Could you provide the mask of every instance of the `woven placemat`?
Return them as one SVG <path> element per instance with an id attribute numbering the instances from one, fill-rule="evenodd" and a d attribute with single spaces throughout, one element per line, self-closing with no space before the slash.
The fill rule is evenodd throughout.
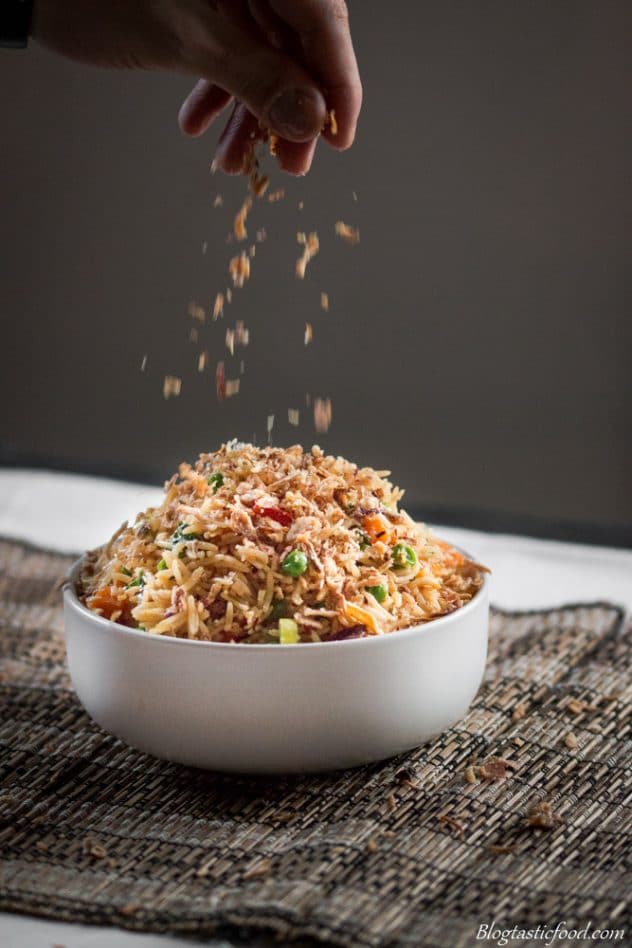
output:
<path id="1" fill-rule="evenodd" d="M 237 778 L 189 769 L 157 760 L 128 748 L 92 723 L 75 698 L 65 668 L 59 583 L 71 559 L 3 540 L 0 551 L 0 908 L 66 920 L 110 924 L 146 931 L 176 931 L 202 935 L 233 927 L 275 932 L 283 939 L 311 938 L 346 946 L 474 945 L 480 925 L 493 923 L 499 928 L 546 926 L 625 928 L 631 847 L 630 714 L 630 636 L 624 633 L 622 611 L 609 604 L 570 606 L 545 612 L 492 614 L 490 654 L 485 683 L 467 717 L 435 742 L 393 761 L 320 777 Z"/>

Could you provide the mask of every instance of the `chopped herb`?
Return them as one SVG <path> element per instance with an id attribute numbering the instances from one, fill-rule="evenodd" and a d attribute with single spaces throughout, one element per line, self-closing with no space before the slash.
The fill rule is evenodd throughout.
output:
<path id="1" fill-rule="evenodd" d="M 199 534 L 192 532 L 187 532 L 193 530 L 192 526 L 184 522 L 180 522 L 176 530 L 171 538 L 171 544 L 177 544 L 181 542 L 188 542 L 199 538 Z"/>
<path id="2" fill-rule="evenodd" d="M 120 571 L 124 576 L 130 577 L 133 575 L 131 570 L 130 570 L 125 566 L 121 566 Z"/>
<path id="3" fill-rule="evenodd" d="M 207 481 L 208 485 L 213 487 L 213 493 L 215 494 L 219 488 L 224 485 L 224 478 L 221 472 L 215 472 L 209 476 Z"/>
<path id="4" fill-rule="evenodd" d="M 164 570 L 168 568 L 168 566 L 165 559 L 163 557 L 158 563 L 156 569 L 158 571 Z"/>
<path id="5" fill-rule="evenodd" d="M 356 532 L 359 545 L 362 551 L 371 545 L 370 539 L 367 534 L 358 528 L 356 528 Z"/>
<path id="6" fill-rule="evenodd" d="M 367 587 L 367 591 L 375 598 L 378 603 L 382 603 L 386 600 L 388 592 L 387 587 L 383 585 L 377 585 L 373 586 Z"/>
<path id="7" fill-rule="evenodd" d="M 400 569 L 411 568 L 417 565 L 417 556 L 413 548 L 407 544 L 399 543 L 393 547 L 392 554 L 392 564 L 394 569 Z"/>
<path id="8" fill-rule="evenodd" d="M 278 599 L 272 602 L 271 610 L 269 614 L 269 618 L 276 620 L 287 617 L 289 603 L 284 599 Z"/>
<path id="9" fill-rule="evenodd" d="M 281 566 L 282 571 L 287 575 L 297 578 L 306 572 L 308 565 L 308 560 L 306 554 L 300 550 L 293 550 L 283 559 Z"/>
<path id="10" fill-rule="evenodd" d="M 140 574 L 136 578 L 126 585 L 126 589 L 134 587 L 143 587 L 145 583 L 144 575 L 144 571 L 141 570 Z"/>

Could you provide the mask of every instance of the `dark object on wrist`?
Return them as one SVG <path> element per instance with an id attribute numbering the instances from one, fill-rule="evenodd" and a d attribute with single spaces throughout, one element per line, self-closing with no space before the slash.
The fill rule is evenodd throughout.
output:
<path id="1" fill-rule="evenodd" d="M 26 47 L 30 30 L 33 6 L 33 0 L 0 0 L 0 47 L 21 48 Z"/>

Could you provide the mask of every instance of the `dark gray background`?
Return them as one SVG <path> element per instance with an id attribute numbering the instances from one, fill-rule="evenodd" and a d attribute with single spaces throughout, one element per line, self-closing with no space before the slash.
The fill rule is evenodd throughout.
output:
<path id="1" fill-rule="evenodd" d="M 320 146 L 313 172 L 304 180 L 285 181 L 287 200 L 255 207 L 251 230 L 264 225 L 269 235 L 253 263 L 253 279 L 238 295 L 224 322 L 199 333 L 213 366 L 222 357 L 225 325 L 243 317 L 252 334 L 240 396 L 218 406 L 212 371 L 199 376 L 186 307 L 192 298 L 207 306 L 226 282 L 227 235 L 244 183 L 208 174 L 216 133 L 196 141 L 182 138 L 176 124 L 177 108 L 190 83 L 181 77 L 106 72 L 65 62 L 37 48 L 0 54 L 2 108 L 0 252 L 4 359 L 0 382 L 0 461 L 46 465 L 156 481 L 170 474 L 176 463 L 233 436 L 264 441 L 266 414 L 276 414 L 275 443 L 318 440 L 326 449 L 393 472 L 413 507 L 469 520 L 558 522 L 632 531 L 632 322 L 629 317 L 630 108 L 632 3 L 625 2 L 512 2 L 352 3 L 355 38 L 365 86 L 365 103 L 357 145 L 344 156 Z M 286 423 L 287 407 L 303 407 L 305 392 L 333 399 L 334 422 L 327 436 L 316 436 L 307 412 L 298 432 Z M 320 232 L 322 250 L 302 284 L 293 277 L 297 228 Z M 362 243 L 353 249 L 336 240 L 332 228 L 339 217 L 360 227 Z M 182 396 L 164 403 L 161 392 L 164 373 L 183 376 Z M 304 321 L 314 324 L 314 344 L 303 348 Z M 330 293 L 331 313 L 318 309 L 321 289 Z M 211 207 L 218 190 L 224 197 L 224 209 Z M 145 375 L 138 370 L 144 352 L 149 356 Z"/>

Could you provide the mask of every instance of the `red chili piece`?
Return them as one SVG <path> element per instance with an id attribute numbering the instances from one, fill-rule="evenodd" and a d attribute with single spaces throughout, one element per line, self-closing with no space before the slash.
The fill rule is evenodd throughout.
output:
<path id="1" fill-rule="evenodd" d="M 278 507 L 261 507 L 255 503 L 254 510 L 255 516 L 266 516 L 283 526 L 289 526 L 292 522 L 293 518 L 290 513 Z"/>

